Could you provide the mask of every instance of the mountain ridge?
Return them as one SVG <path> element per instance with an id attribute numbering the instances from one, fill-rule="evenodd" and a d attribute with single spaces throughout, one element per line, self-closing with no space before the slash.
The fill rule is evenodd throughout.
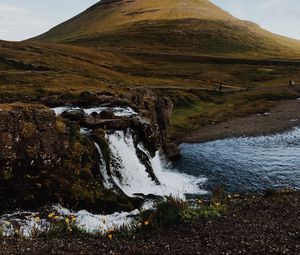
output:
<path id="1" fill-rule="evenodd" d="M 37 41 L 74 44 L 103 49 L 138 50 L 146 50 L 156 52 L 172 52 L 232 56 L 271 57 L 293 58 L 300 56 L 300 41 L 274 34 L 263 29 L 255 23 L 238 19 L 207 0 L 106 0 L 97 3 L 83 12 L 32 40 Z"/>

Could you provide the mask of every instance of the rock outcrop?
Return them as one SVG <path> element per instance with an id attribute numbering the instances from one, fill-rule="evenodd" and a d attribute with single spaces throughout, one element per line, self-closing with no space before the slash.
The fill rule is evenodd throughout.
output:
<path id="1" fill-rule="evenodd" d="M 99 164 L 94 144 L 86 137 L 80 135 L 79 126 L 56 118 L 54 112 L 49 109 L 32 107 L 13 107 L 0 110 L 0 209 L 21 208 L 35 208 L 50 203 L 59 203 L 77 208 L 83 208 L 98 211 L 116 211 L 131 210 L 134 206 L 135 201 L 120 193 L 118 194 L 104 188 L 99 177 Z"/>
<path id="2" fill-rule="evenodd" d="M 145 170 L 154 182 L 159 183 L 149 162 L 149 156 L 137 147 L 142 143 L 153 158 L 159 149 L 165 150 L 171 158 L 177 158 L 179 152 L 175 145 L 167 145 L 166 132 L 172 110 L 172 103 L 166 98 L 157 98 L 155 94 L 149 90 L 133 91 L 128 96 L 85 92 L 78 95 L 64 94 L 46 97 L 42 100 L 46 105 L 59 106 L 67 105 L 82 106 L 95 106 L 100 105 L 121 106 L 132 107 L 139 115 L 123 116 L 116 116 L 110 109 L 100 113 L 87 114 L 82 110 L 76 110 L 64 113 L 59 117 L 50 109 L 43 105 L 27 104 L 8 104 L 0 106 L 0 209 L 23 208 L 34 208 L 52 203 L 57 203 L 79 209 L 83 208 L 101 212 L 128 211 L 140 205 L 141 200 L 127 197 L 117 186 L 113 191 L 105 188 L 101 178 L 99 160 L 99 152 L 95 146 L 95 142 L 100 145 L 104 159 L 104 165 L 110 175 L 110 149 L 105 136 L 106 131 L 121 130 L 132 130 L 134 143 L 138 157 L 145 166 Z M 80 133 L 81 126 L 91 129 L 90 135 L 84 135 Z"/>

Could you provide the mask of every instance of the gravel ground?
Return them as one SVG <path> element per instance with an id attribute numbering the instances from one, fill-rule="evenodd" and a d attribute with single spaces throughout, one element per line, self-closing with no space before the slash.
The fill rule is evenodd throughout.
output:
<path id="1" fill-rule="evenodd" d="M 262 114 L 253 114 L 247 117 L 237 118 L 221 123 L 202 127 L 186 136 L 181 138 L 176 142 L 183 143 L 193 143 L 209 141 L 233 137 L 250 136 L 267 135 L 286 131 L 300 125 L 300 100 L 286 100 L 276 102 L 276 105 L 268 113 Z"/>
<path id="2" fill-rule="evenodd" d="M 112 240 L 101 237 L 76 236 L 68 235 L 58 238 L 38 238 L 30 240 L 11 238 L 0 239 L 0 254 L 6 255 L 13 254 L 86 254 L 120 254 L 124 255 L 131 254 L 181 254 L 219 254 L 300 254 L 300 192 L 295 192 L 291 193 L 283 193 L 279 195 L 268 197 L 263 197 L 255 196 L 233 201 L 229 205 L 228 213 L 220 218 L 204 219 L 187 224 L 184 224 L 164 230 L 150 230 L 142 232 L 130 237 L 114 236 Z"/>

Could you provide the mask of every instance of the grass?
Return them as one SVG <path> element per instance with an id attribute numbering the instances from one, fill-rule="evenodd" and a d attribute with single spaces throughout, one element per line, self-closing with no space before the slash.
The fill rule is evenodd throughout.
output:
<path id="1" fill-rule="evenodd" d="M 208 125 L 212 123 L 219 123 L 233 118 L 246 116 L 251 114 L 268 112 L 273 105 L 279 100 L 293 99 L 297 98 L 299 94 L 295 94 L 294 91 L 291 91 L 286 87 L 263 89 L 258 88 L 234 93 L 212 93 L 198 91 L 197 93 L 193 92 L 181 92 L 180 90 L 164 91 L 163 94 L 172 98 L 175 103 L 175 107 L 171 119 L 170 125 L 167 133 L 172 140 L 200 127 Z"/>
<path id="2" fill-rule="evenodd" d="M 221 205 L 221 202 L 213 203 L 209 206 L 205 206 L 201 205 L 191 206 L 188 202 L 172 197 L 167 197 L 165 201 L 157 202 L 153 210 L 145 211 L 141 216 L 141 220 L 144 224 L 144 227 L 158 228 L 162 228 L 169 227 L 181 223 L 186 223 L 190 221 L 202 218 L 219 217 L 226 212 L 225 206 Z"/>
<path id="3" fill-rule="evenodd" d="M 112 49 L 149 50 L 153 52 L 177 52 L 211 54 L 253 56 L 287 56 L 292 57 L 300 52 L 300 45 L 298 41 L 275 35 L 264 30 L 255 24 L 237 19 L 208 1 L 204 0 L 199 1 L 187 0 L 183 3 L 179 0 L 147 1 L 134 0 L 129 2 L 115 3 L 98 3 L 72 19 L 59 25 L 48 32 L 34 39 L 38 41 L 68 43 L 92 46 L 97 48 Z"/>
<path id="4" fill-rule="evenodd" d="M 109 38 L 124 48 L 112 49 L 108 47 L 99 49 L 69 45 L 34 42 L 10 43 L 1 41 L 0 74 L 0 103 L 19 102 L 31 103 L 40 101 L 44 97 L 62 94 L 77 97 L 82 91 L 109 92 L 117 97 L 121 95 L 126 98 L 131 98 L 132 94 L 139 93 L 138 88 L 148 88 L 154 90 L 159 95 L 170 97 L 174 103 L 175 107 L 169 130 L 169 137 L 175 137 L 213 122 L 218 122 L 253 113 L 267 111 L 276 100 L 294 98 L 295 96 L 286 91 L 285 84 L 291 79 L 297 82 L 300 78 L 300 72 L 299 63 L 294 65 L 279 62 L 266 64 L 262 58 L 266 55 L 258 51 L 256 56 L 247 53 L 247 49 L 233 46 L 231 41 L 226 46 L 213 36 L 225 36 L 211 31 L 212 37 L 205 38 L 206 45 L 198 46 L 199 40 L 190 35 L 187 41 L 164 32 L 172 26 L 178 26 L 189 35 L 188 29 L 195 29 L 198 34 L 197 26 L 203 30 L 203 24 L 208 24 L 212 28 L 233 29 L 219 20 L 209 19 L 206 21 L 195 21 L 191 20 L 185 25 L 179 20 L 164 20 L 152 30 L 152 26 L 140 23 L 132 26 L 128 33 L 115 34 Z M 215 91 L 219 84 L 231 86 L 235 92 L 221 94 Z M 149 44 L 149 38 L 154 42 L 150 54 L 138 48 L 146 42 Z M 228 38 L 234 38 L 234 42 L 245 45 L 245 34 L 239 34 Z M 136 48 L 134 52 L 126 51 L 124 41 L 132 45 Z M 64 127 L 59 121 L 56 126 L 60 132 L 64 132 Z M 274 47 L 264 46 L 265 50 L 270 52 L 274 52 Z M 282 54 L 287 60 L 296 55 Z M 179 49 L 172 44 L 179 45 L 178 40 L 183 48 Z M 248 48 L 254 47 L 253 41 L 246 39 L 251 43 Z M 247 63 L 250 55 L 253 62 Z M 167 51 L 166 44 L 172 51 Z M 220 54 L 224 57 L 214 57 Z M 150 32 L 145 34 L 145 29 Z M 200 53 L 207 56 L 199 56 Z M 189 40 L 197 43 L 193 44 Z M 197 47 L 201 48 L 202 52 Z"/>

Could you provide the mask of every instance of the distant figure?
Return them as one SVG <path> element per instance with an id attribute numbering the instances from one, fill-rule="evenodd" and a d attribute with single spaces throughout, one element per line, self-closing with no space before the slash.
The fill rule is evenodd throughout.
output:
<path id="1" fill-rule="evenodd" d="M 219 91 L 222 92 L 223 88 L 222 84 L 220 84 L 219 87 Z"/>

